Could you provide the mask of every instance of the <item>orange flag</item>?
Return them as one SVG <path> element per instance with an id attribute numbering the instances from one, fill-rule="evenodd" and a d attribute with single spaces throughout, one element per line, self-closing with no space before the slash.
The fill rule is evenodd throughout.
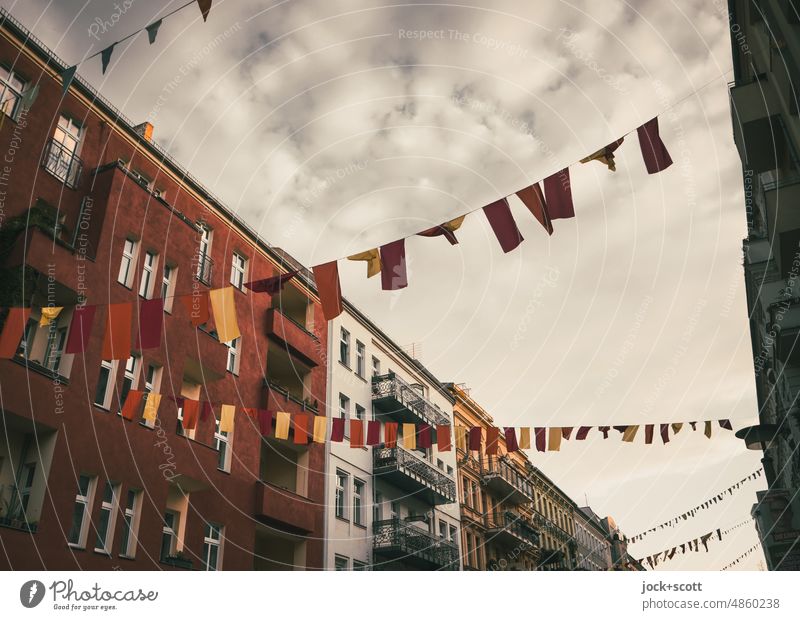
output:
<path id="1" fill-rule="evenodd" d="M 350 447 L 354 448 L 359 447 L 364 447 L 363 426 L 363 422 L 358 419 L 350 419 Z"/>
<path id="2" fill-rule="evenodd" d="M 144 395 L 144 391 L 134 390 L 130 390 L 127 395 L 121 411 L 121 414 L 124 419 L 133 420 Z"/>
<path id="3" fill-rule="evenodd" d="M 230 286 L 220 289 L 214 289 L 209 292 L 209 298 L 213 310 L 216 330 L 220 342 L 231 342 L 242 335 L 239 329 L 234 300 L 234 288 Z"/>
<path id="4" fill-rule="evenodd" d="M 132 338 L 131 334 L 132 312 L 132 303 L 119 303 L 108 305 L 108 315 L 102 353 L 102 358 L 107 360 L 122 359 L 127 359 L 131 354 Z"/>
<path id="5" fill-rule="evenodd" d="M 194 327 L 207 323 L 210 317 L 209 299 L 207 291 L 196 291 L 195 293 L 180 296 L 179 298 L 189 314 L 191 322 Z"/>
<path id="6" fill-rule="evenodd" d="M 200 402 L 197 400 L 190 399 L 184 397 L 182 415 L 183 418 L 182 425 L 185 430 L 191 430 L 196 428 L 198 419 Z"/>
<path id="7" fill-rule="evenodd" d="M 31 308 L 11 307 L 7 315 L 0 339 L 0 359 L 11 359 L 16 353 L 31 313 Z"/>
<path id="8" fill-rule="evenodd" d="M 451 429 L 450 425 L 437 425 L 436 433 L 437 441 L 437 447 L 439 452 L 451 451 Z"/>

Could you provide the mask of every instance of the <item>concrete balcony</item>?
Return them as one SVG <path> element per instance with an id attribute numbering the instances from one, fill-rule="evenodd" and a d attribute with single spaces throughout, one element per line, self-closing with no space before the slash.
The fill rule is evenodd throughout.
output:
<path id="1" fill-rule="evenodd" d="M 292 492 L 264 482 L 257 482 L 255 490 L 255 515 L 258 519 L 283 531 L 304 535 L 315 530 L 315 511 L 311 508 L 316 508 L 309 499 Z"/>
<path id="2" fill-rule="evenodd" d="M 378 413 L 386 415 L 401 422 L 416 423 L 421 422 L 435 426 L 439 424 L 450 424 L 450 419 L 445 413 L 437 408 L 410 385 L 392 373 L 376 376 L 372 377 L 372 401 Z"/>
<path id="3" fill-rule="evenodd" d="M 503 511 L 488 515 L 487 522 L 487 540 L 515 547 L 519 545 L 535 547 L 539 545 L 539 534 L 530 522 L 522 516 L 508 511 Z"/>
<path id="4" fill-rule="evenodd" d="M 301 413 L 318 414 L 318 405 L 313 401 L 309 401 L 301 399 L 294 395 L 284 388 L 266 379 L 265 386 L 267 393 L 267 401 L 266 408 L 275 411 L 281 411 L 293 414 Z"/>
<path id="5" fill-rule="evenodd" d="M 435 569 L 458 570 L 459 560 L 458 548 L 456 544 L 437 538 L 425 530 L 396 518 L 382 521 L 374 521 L 373 526 L 373 548 L 376 555 L 421 569 Z M 376 559 L 374 563 L 379 570 L 381 561 Z"/>
<path id="6" fill-rule="evenodd" d="M 319 339 L 313 334 L 275 308 L 269 308 L 266 313 L 266 333 L 268 337 L 287 351 L 291 355 L 297 358 L 306 366 L 315 367 L 319 365 L 321 360 L 321 345 Z"/>
<path id="7" fill-rule="evenodd" d="M 408 451 L 398 448 L 375 448 L 373 454 L 373 465 L 375 478 L 383 480 L 433 505 L 452 503 L 456 501 L 456 485 L 454 480 L 423 459 Z"/>
<path id="8" fill-rule="evenodd" d="M 482 479 L 487 488 L 503 501 L 515 504 L 521 504 L 533 501 L 533 485 L 524 475 L 504 460 L 494 460 L 489 462 L 488 467 L 482 472 Z"/>
<path id="9" fill-rule="evenodd" d="M 786 147 L 785 137 L 780 117 L 782 108 L 773 84 L 765 80 L 739 85 L 730 85 L 730 100 L 732 112 L 734 141 L 739 152 L 740 157 L 746 168 L 761 172 L 778 168 Z"/>

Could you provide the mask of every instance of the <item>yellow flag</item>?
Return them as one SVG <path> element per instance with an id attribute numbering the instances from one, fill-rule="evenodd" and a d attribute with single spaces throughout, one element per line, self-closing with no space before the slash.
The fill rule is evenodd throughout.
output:
<path id="1" fill-rule="evenodd" d="M 275 437 L 278 439 L 288 439 L 290 422 L 290 414 L 286 412 L 282 412 L 278 411 L 276 415 Z"/>
<path id="2" fill-rule="evenodd" d="M 672 423 L 672 429 L 674 434 L 675 434 L 679 433 L 682 428 L 683 424 L 684 423 Z"/>
<path id="3" fill-rule="evenodd" d="M 235 405 L 226 404 L 222 404 L 221 409 L 219 430 L 222 432 L 226 432 L 230 433 L 234 431 Z"/>
<path id="4" fill-rule="evenodd" d="M 639 426 L 637 425 L 628 425 L 623 433 L 622 442 L 633 442 L 637 433 Z"/>
<path id="5" fill-rule="evenodd" d="M 402 425 L 403 431 L 403 447 L 409 450 L 413 450 L 416 449 L 416 429 L 415 424 L 410 424 L 406 423 Z"/>
<path id="6" fill-rule="evenodd" d="M 521 450 L 527 450 L 531 448 L 531 431 L 529 427 L 520 427 L 519 432 L 518 445 Z"/>
<path id="7" fill-rule="evenodd" d="M 39 325 L 43 327 L 49 325 L 51 321 L 55 320 L 63 309 L 63 307 L 42 307 L 41 310 L 41 316 L 40 320 Z"/>
<path id="8" fill-rule="evenodd" d="M 376 248 L 348 256 L 348 260 L 359 261 L 367 261 L 367 277 L 370 278 L 380 273 L 381 271 L 381 261 L 378 249 Z"/>
<path id="9" fill-rule="evenodd" d="M 326 437 L 327 421 L 327 417 L 323 416 L 315 416 L 313 430 L 313 441 L 317 443 L 325 443 Z"/>
<path id="10" fill-rule="evenodd" d="M 707 438 L 711 438 L 712 432 L 712 422 L 710 421 L 705 421 L 705 428 L 704 433 Z"/>
<path id="11" fill-rule="evenodd" d="M 462 225 L 466 215 L 463 215 L 442 224 L 442 228 L 444 228 L 452 232 L 458 230 Z"/>
<path id="12" fill-rule="evenodd" d="M 161 394 L 152 392 L 151 392 L 146 395 L 146 400 L 143 412 L 143 419 L 153 421 L 157 418 L 157 412 L 160 404 Z"/>
<path id="13" fill-rule="evenodd" d="M 229 342 L 241 336 L 238 323 L 234 301 L 234 290 L 232 286 L 219 289 L 214 289 L 209 292 L 209 296 L 213 312 L 219 342 Z"/>
<path id="14" fill-rule="evenodd" d="M 548 447 L 548 451 L 559 451 L 562 437 L 562 431 L 560 427 L 550 427 L 549 432 Z"/>
<path id="15" fill-rule="evenodd" d="M 457 449 L 466 452 L 467 450 L 467 435 L 468 431 L 466 427 L 462 426 L 455 426 L 456 445 Z"/>

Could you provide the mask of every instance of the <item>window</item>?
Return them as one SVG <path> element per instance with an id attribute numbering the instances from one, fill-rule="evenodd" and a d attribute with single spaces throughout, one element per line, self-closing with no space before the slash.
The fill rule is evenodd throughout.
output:
<path id="1" fill-rule="evenodd" d="M 135 389 L 138 380 L 139 360 L 137 356 L 132 355 L 126 360 L 125 365 L 122 385 L 119 398 L 120 412 L 131 389 Z"/>
<path id="2" fill-rule="evenodd" d="M 356 571 L 367 571 L 368 569 L 368 565 L 364 562 L 353 560 L 353 570 Z"/>
<path id="3" fill-rule="evenodd" d="M 211 523 L 207 523 L 205 529 L 205 533 L 203 549 L 203 568 L 207 571 L 214 571 L 219 570 L 221 557 L 222 531 L 222 526 Z"/>
<path id="4" fill-rule="evenodd" d="M 377 357 L 373 356 L 372 357 L 372 376 L 376 376 L 380 375 L 381 369 L 380 361 Z"/>
<path id="5" fill-rule="evenodd" d="M 345 418 L 349 417 L 350 400 L 345 394 L 339 393 L 339 413 L 341 418 Z"/>
<path id="6" fill-rule="evenodd" d="M 73 509 L 72 523 L 68 538 L 68 545 L 81 548 L 85 547 L 89 518 L 89 513 L 96 480 L 96 478 L 85 475 L 79 475 L 78 488 Z"/>
<path id="7" fill-rule="evenodd" d="M 139 295 L 146 299 L 152 298 L 154 285 L 156 276 L 155 275 L 157 260 L 157 254 L 148 250 L 144 257 L 141 280 L 140 279 Z"/>
<path id="8" fill-rule="evenodd" d="M 36 467 L 37 463 L 33 462 L 25 463 L 21 468 L 17 493 L 19 501 L 19 505 L 21 514 L 27 520 L 27 514 L 30 497 L 34 487 Z M 0 457 L 0 470 L 2 470 L 2 460 Z"/>
<path id="9" fill-rule="evenodd" d="M 339 361 L 343 364 L 349 368 L 350 366 L 350 333 L 345 329 L 341 327 L 340 338 L 340 357 Z"/>
<path id="10" fill-rule="evenodd" d="M 130 239 L 124 241 L 121 261 L 118 276 L 118 282 L 126 287 L 131 288 L 133 280 L 134 266 L 136 259 L 137 249 L 138 243 Z"/>
<path id="11" fill-rule="evenodd" d="M 400 515 L 400 510 L 399 505 L 397 501 L 391 501 L 390 506 L 390 516 L 392 520 L 398 519 Z"/>
<path id="12" fill-rule="evenodd" d="M 95 399 L 94 404 L 105 409 L 110 409 L 112 393 L 112 387 L 115 380 L 117 360 L 102 360 L 97 383 Z"/>
<path id="13" fill-rule="evenodd" d="M 448 465 L 446 467 L 447 474 L 451 476 L 453 475 L 454 471 L 452 466 Z"/>
<path id="14" fill-rule="evenodd" d="M 64 347 L 66 342 L 67 326 L 58 327 L 56 321 L 51 321 L 48 326 L 46 347 L 42 362 L 44 366 L 54 373 L 58 373 L 61 363 Z"/>
<path id="15" fill-rule="evenodd" d="M 123 518 L 120 552 L 122 556 L 133 558 L 135 554 L 136 544 L 136 536 L 138 528 L 138 513 L 141 491 L 129 490 L 127 496 Z"/>
<path id="16" fill-rule="evenodd" d="M 228 432 L 223 432 L 219 430 L 221 420 L 217 419 L 216 424 L 214 438 L 215 443 L 214 447 L 218 452 L 218 469 L 226 472 L 230 472 L 230 462 L 231 458 L 229 447 L 230 438 Z"/>
<path id="17" fill-rule="evenodd" d="M 377 491 L 374 492 L 373 513 L 373 522 L 377 522 L 382 520 L 382 503 L 383 499 L 381 493 Z"/>
<path id="18" fill-rule="evenodd" d="M 10 118 L 15 119 L 18 112 L 18 105 L 23 91 L 25 87 L 25 82 L 13 71 L 0 65 L 0 110 Z"/>
<path id="19" fill-rule="evenodd" d="M 95 551 L 97 551 L 110 554 L 115 522 L 116 513 L 118 508 L 118 497 L 120 489 L 119 485 L 107 481 L 104 489 L 103 500 L 101 506 L 99 519 L 97 525 L 97 538 L 95 546 Z"/>
<path id="20" fill-rule="evenodd" d="M 443 470 L 444 470 L 444 463 L 441 459 L 437 459 L 437 465 L 438 469 Z"/>
<path id="21" fill-rule="evenodd" d="M 349 558 L 337 554 L 335 557 L 335 571 L 347 571 L 349 567 Z"/>
<path id="22" fill-rule="evenodd" d="M 439 520 L 439 535 L 440 539 L 445 540 L 447 540 L 448 532 L 448 524 L 443 521 Z"/>
<path id="23" fill-rule="evenodd" d="M 206 224 L 199 224 L 200 240 L 198 255 L 198 262 L 196 276 L 197 279 L 206 284 L 210 284 L 212 263 L 211 258 L 211 247 L 213 232 Z"/>
<path id="24" fill-rule="evenodd" d="M 79 179 L 82 164 L 77 157 L 83 132 L 81 127 L 72 120 L 62 115 L 59 119 L 45 156 L 44 166 L 47 171 L 70 187 L 76 187 Z"/>
<path id="25" fill-rule="evenodd" d="M 360 377 L 365 378 L 365 346 L 361 341 L 356 341 L 356 374 Z"/>
<path id="26" fill-rule="evenodd" d="M 347 473 L 337 469 L 336 477 L 335 516 L 342 519 L 347 519 L 346 509 L 347 501 L 347 490 L 349 477 Z"/>
<path id="27" fill-rule="evenodd" d="M 462 482 L 463 503 L 466 505 L 471 507 L 470 496 L 469 491 L 470 487 L 469 485 L 469 481 L 467 477 L 463 477 Z"/>
<path id="28" fill-rule="evenodd" d="M 227 347 L 227 371 L 237 376 L 239 372 L 239 356 L 241 344 L 241 336 L 225 344 Z"/>
<path id="29" fill-rule="evenodd" d="M 177 513 L 170 511 L 166 511 L 164 515 L 164 522 L 162 527 L 161 561 L 168 557 L 174 555 L 177 541 L 177 530 L 179 519 Z"/>
<path id="30" fill-rule="evenodd" d="M 177 267 L 165 265 L 163 270 L 161 294 L 164 301 L 164 310 L 171 314 L 174 296 Z"/>
<path id="31" fill-rule="evenodd" d="M 466 561 L 467 565 L 472 567 L 476 567 L 473 556 L 473 537 L 471 533 L 467 533 L 466 538 L 466 544 L 467 548 L 466 553 Z"/>
<path id="32" fill-rule="evenodd" d="M 243 256 L 236 252 L 234 252 L 232 258 L 232 263 L 230 279 L 230 283 L 239 290 L 243 290 L 246 277 L 248 260 Z"/>
<path id="33" fill-rule="evenodd" d="M 365 408 L 357 404 L 355 406 L 355 417 L 360 420 L 365 420 Z"/>
<path id="34" fill-rule="evenodd" d="M 457 530 L 456 526 L 450 525 L 449 526 L 449 535 L 448 540 L 455 543 L 457 540 Z"/>
<path id="35" fill-rule="evenodd" d="M 355 525 L 365 526 L 364 503 L 364 496 L 366 485 L 364 481 L 358 479 L 354 479 L 353 488 L 353 521 Z"/>

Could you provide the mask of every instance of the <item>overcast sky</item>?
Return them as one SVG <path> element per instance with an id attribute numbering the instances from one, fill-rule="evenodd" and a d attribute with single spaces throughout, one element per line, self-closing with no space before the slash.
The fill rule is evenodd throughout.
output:
<path id="1" fill-rule="evenodd" d="M 551 238 L 514 198 L 511 205 L 526 242 L 505 256 L 480 211 L 467 218 L 452 248 L 443 238 L 408 240 L 409 288 L 395 293 L 380 292 L 379 278 L 365 280 L 363 263 L 340 263 L 344 294 L 402 345 L 416 345 L 418 357 L 443 381 L 466 383 L 499 425 L 637 424 L 731 418 L 736 429 L 756 422 L 757 416 L 740 246 L 746 231 L 740 164 L 733 143 L 726 83 L 732 79 L 726 1 L 462 2 L 458 4 L 216 0 L 207 24 L 193 7 L 166 21 L 152 47 L 142 35 L 116 49 L 107 75 L 101 76 L 99 57 L 81 65 L 78 72 L 135 122 L 152 120 L 156 139 L 275 246 L 281 246 L 309 266 L 379 245 L 480 207 L 565 167 L 656 115 L 675 164 L 662 174 L 647 176 L 634 132 L 618 150 L 616 174 L 596 162 L 571 165 L 576 219 L 557 221 Z M 598 434 L 582 444 L 567 441 L 560 453 L 530 457 L 581 505 L 586 497 L 596 513 L 612 515 L 629 536 L 693 507 L 760 467 L 759 455 L 717 428 L 711 441 L 685 430 L 666 446 L 622 445 L 615 430 L 605 443 Z M 164 2 L 134 0 L 120 16 L 110 2 L 0 0 L 7 8 L 70 65 L 164 14 Z M 697 517 L 631 547 L 633 555 L 645 556 L 746 519 L 763 478 Z M 667 563 L 669 569 L 719 569 L 758 541 L 749 524 L 703 553 Z M 761 555 L 754 554 L 738 568 L 758 568 Z"/>

